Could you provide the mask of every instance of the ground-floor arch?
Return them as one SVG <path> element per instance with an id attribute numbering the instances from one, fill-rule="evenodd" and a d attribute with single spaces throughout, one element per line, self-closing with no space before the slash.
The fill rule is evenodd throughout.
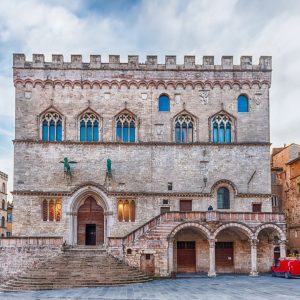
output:
<path id="1" fill-rule="evenodd" d="M 180 273 L 208 272 L 209 267 L 209 263 L 207 260 L 207 256 L 209 252 L 209 246 L 208 242 L 209 234 L 209 230 L 204 226 L 197 223 L 183 223 L 172 231 L 169 237 L 171 250 L 172 258 L 170 262 L 173 272 Z"/>
<path id="2" fill-rule="evenodd" d="M 229 223 L 223 225 L 216 229 L 214 233 L 215 245 L 215 267 L 217 273 L 251 273 L 251 246 L 250 242 L 253 236 L 253 232 L 249 228 L 243 224 L 237 223 Z"/>

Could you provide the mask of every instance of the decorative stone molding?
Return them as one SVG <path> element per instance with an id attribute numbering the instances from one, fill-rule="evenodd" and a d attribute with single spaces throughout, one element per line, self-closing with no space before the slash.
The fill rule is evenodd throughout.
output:
<path id="1" fill-rule="evenodd" d="M 174 228 L 171 233 L 170 233 L 168 238 L 174 238 L 177 233 L 181 230 L 187 228 L 195 228 L 200 230 L 204 235 L 207 239 L 209 239 L 211 235 L 211 233 L 209 229 L 207 227 L 196 222 L 187 222 L 183 223 Z"/>
<path id="2" fill-rule="evenodd" d="M 140 88 L 144 88 L 148 89 L 152 87 L 153 88 L 158 89 L 160 85 L 166 89 L 170 87 L 176 89 L 180 86 L 184 89 L 190 86 L 193 90 L 196 89 L 201 88 L 200 95 L 200 99 L 203 104 L 207 104 L 209 90 L 204 90 L 207 85 L 212 89 L 218 85 L 222 90 L 227 85 L 231 90 L 235 84 L 240 88 L 247 84 L 250 88 L 256 85 L 260 88 L 264 85 L 270 86 L 270 81 L 262 80 L 241 80 L 237 81 L 233 80 L 232 81 L 206 80 L 198 81 L 200 80 L 192 81 L 170 81 L 138 80 L 140 81 L 132 80 L 120 80 L 122 81 L 115 80 L 111 81 L 103 80 L 93 80 L 95 81 L 85 80 L 81 81 L 77 80 L 72 81 L 70 80 L 56 80 L 24 79 L 17 78 L 13 81 L 16 88 L 19 84 L 24 87 L 29 84 L 33 87 L 39 85 L 43 88 L 49 86 L 53 87 L 60 86 L 63 88 L 68 87 L 72 88 L 72 89 L 77 87 L 82 88 L 87 87 L 91 89 L 97 87 L 100 89 L 107 88 L 111 89 L 115 87 L 119 89 L 123 86 L 126 86 L 129 90 L 131 87 Z"/>

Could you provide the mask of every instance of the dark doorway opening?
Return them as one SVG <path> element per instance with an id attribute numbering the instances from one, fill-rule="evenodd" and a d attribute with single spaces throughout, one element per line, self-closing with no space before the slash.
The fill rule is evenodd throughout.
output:
<path id="1" fill-rule="evenodd" d="M 180 200 L 180 211 L 187 212 L 193 211 L 192 210 L 192 200 Z"/>
<path id="2" fill-rule="evenodd" d="M 88 245 L 96 245 L 96 224 L 86 224 L 86 231 L 85 244 Z"/>

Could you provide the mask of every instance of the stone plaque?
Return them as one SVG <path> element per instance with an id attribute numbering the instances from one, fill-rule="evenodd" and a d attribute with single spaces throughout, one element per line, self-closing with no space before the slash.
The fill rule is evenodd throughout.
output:
<path id="1" fill-rule="evenodd" d="M 199 92 L 200 102 L 205 105 L 209 102 L 208 101 L 209 91 L 207 90 L 200 90 Z"/>

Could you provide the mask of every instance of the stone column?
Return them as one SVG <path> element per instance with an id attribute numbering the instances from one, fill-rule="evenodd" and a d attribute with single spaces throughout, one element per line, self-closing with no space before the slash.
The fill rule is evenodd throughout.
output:
<path id="1" fill-rule="evenodd" d="M 282 258 L 286 257 L 286 240 L 281 240 L 280 243 L 280 257 Z"/>
<path id="2" fill-rule="evenodd" d="M 257 240 L 255 239 L 251 239 L 251 269 L 250 276 L 258 276 L 257 267 Z"/>
<path id="3" fill-rule="evenodd" d="M 168 241 L 168 273 L 171 277 L 171 275 L 174 270 L 174 265 L 173 267 L 174 263 L 174 238 L 169 238 Z"/>
<path id="4" fill-rule="evenodd" d="M 214 277 L 216 276 L 215 265 L 215 239 L 210 239 L 209 242 L 209 268 L 208 277 Z"/>

